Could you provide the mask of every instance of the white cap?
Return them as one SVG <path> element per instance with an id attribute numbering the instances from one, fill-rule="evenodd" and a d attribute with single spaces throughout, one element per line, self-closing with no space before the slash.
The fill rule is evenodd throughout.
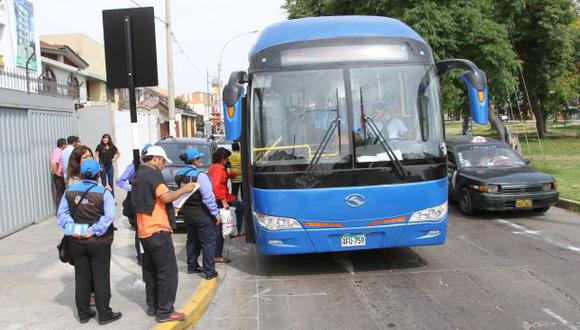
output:
<path id="1" fill-rule="evenodd" d="M 156 156 L 163 157 L 169 164 L 173 163 L 168 157 L 165 151 L 162 147 L 158 146 L 152 146 L 147 149 L 147 156 Z"/>

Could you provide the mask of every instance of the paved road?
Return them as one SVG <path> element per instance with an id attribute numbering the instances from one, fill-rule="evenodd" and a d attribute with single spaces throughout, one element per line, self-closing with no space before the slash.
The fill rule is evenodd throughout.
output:
<path id="1" fill-rule="evenodd" d="M 352 253 L 271 257 L 257 256 L 252 245 L 247 245 L 239 240 L 232 241 L 229 252 L 234 261 L 227 268 L 213 303 L 197 327 L 201 329 L 488 329 L 580 329 L 580 216 L 561 209 L 553 208 L 544 215 L 533 213 L 490 213 L 481 218 L 467 218 L 460 215 L 455 209 L 451 209 L 447 243 L 443 246 L 414 248 L 403 248 Z"/>

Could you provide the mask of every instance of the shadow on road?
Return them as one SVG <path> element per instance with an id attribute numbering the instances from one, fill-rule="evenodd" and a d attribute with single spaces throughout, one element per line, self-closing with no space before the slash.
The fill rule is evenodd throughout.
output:
<path id="1" fill-rule="evenodd" d="M 398 248 L 342 252 L 336 253 L 306 254 L 279 256 L 266 256 L 257 254 L 254 244 L 247 244 L 241 240 L 233 240 L 230 245 L 229 256 L 233 261 L 229 266 L 247 274 L 258 276 L 312 276 L 334 274 L 351 274 L 367 272 L 388 271 L 418 268 L 426 266 L 427 262 L 411 248 Z"/>

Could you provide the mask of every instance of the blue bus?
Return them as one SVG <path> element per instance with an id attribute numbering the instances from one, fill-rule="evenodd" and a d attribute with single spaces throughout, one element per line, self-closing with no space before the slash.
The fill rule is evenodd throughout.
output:
<path id="1" fill-rule="evenodd" d="M 266 27 L 260 34 L 250 53 L 248 71 L 233 72 L 222 92 L 227 140 L 240 140 L 242 147 L 243 196 L 248 242 L 255 242 L 260 253 L 270 255 L 329 252 L 443 244 L 446 238 L 447 212 L 447 177 L 445 135 L 438 75 L 452 69 L 460 69 L 458 76 L 466 83 L 472 117 L 479 125 L 488 123 L 486 75 L 470 61 L 457 59 L 435 62 L 428 44 L 410 27 L 395 19 L 383 17 L 340 16 L 288 20 Z"/>

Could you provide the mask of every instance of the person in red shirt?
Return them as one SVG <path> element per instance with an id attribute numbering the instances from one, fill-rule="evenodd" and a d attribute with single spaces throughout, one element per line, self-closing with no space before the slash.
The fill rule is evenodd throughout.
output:
<path id="1" fill-rule="evenodd" d="M 240 201 L 238 201 L 236 196 L 230 193 L 227 184 L 227 179 L 232 179 L 236 177 L 236 173 L 228 173 L 226 166 L 226 164 L 231 153 L 230 151 L 224 148 L 219 148 L 212 156 L 212 165 L 209 167 L 208 174 L 212 182 L 213 189 L 218 208 L 223 208 L 227 210 L 231 207 L 236 207 L 236 218 L 240 220 L 243 215 L 242 205 Z M 229 263 L 231 260 L 223 257 L 223 250 L 224 240 L 222 234 L 222 224 L 220 223 L 217 228 L 216 255 L 215 262 Z"/>

